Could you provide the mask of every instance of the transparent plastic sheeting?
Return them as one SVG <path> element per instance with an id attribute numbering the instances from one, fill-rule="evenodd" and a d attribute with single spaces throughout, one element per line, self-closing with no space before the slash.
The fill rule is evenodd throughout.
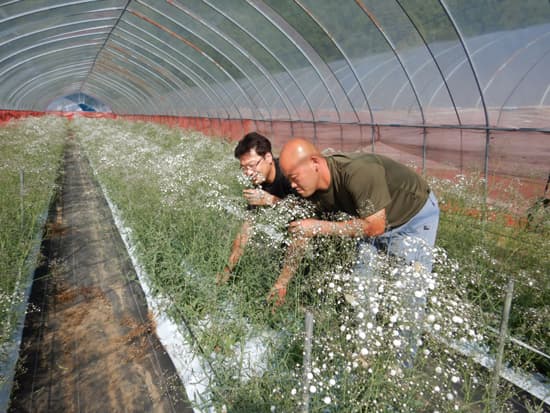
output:
<path id="1" fill-rule="evenodd" d="M 34 0 L 30 1 L 0 1 L 0 110 L 47 110 L 53 102 L 76 93 L 91 97 L 116 113 L 272 121 L 332 122 L 342 124 L 391 125 L 448 125 L 462 127 L 519 128 L 548 131 L 550 96 L 550 3 L 546 0 L 273 0 L 269 1 L 249 0 Z"/>

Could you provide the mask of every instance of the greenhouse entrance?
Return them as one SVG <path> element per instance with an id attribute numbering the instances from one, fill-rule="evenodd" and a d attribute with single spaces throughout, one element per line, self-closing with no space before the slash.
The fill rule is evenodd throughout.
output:
<path id="1" fill-rule="evenodd" d="M 43 263 L 36 271 L 26 322 L 16 383 L 12 396 L 11 411 L 113 411 L 192 412 L 179 377 L 172 363 L 155 334 L 155 326 L 152 315 L 148 310 L 144 295 L 102 192 L 93 179 L 90 167 L 75 141 L 69 139 L 65 155 L 62 186 L 52 207 L 42 247 Z"/>

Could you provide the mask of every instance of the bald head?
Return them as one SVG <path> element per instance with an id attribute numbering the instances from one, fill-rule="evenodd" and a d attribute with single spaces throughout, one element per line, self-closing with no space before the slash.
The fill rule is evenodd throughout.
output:
<path id="1" fill-rule="evenodd" d="M 284 145 L 280 153 L 279 162 L 282 172 L 289 180 L 292 186 L 301 196 L 306 197 L 310 196 L 319 189 L 325 189 L 331 178 L 326 165 L 326 161 L 317 148 L 308 140 L 301 138 L 293 138 Z"/>
<path id="2" fill-rule="evenodd" d="M 320 156 L 319 150 L 309 141 L 303 138 L 293 138 L 285 144 L 281 150 L 279 159 L 282 170 L 290 171 L 296 166 L 305 160 L 309 159 L 313 156 Z"/>

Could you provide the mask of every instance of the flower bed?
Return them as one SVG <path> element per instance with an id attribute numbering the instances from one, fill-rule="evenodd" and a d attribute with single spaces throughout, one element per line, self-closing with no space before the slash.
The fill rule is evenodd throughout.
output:
<path id="1" fill-rule="evenodd" d="M 118 121 L 76 119 L 75 128 L 98 177 L 131 233 L 137 257 L 149 279 L 152 293 L 162 300 L 164 310 L 175 322 L 189 327 L 190 338 L 212 373 L 208 387 L 212 396 L 202 404 L 195 399 L 198 408 L 237 411 L 298 411 L 304 398 L 303 383 L 307 383 L 311 411 L 387 411 L 390 407 L 402 411 L 467 409 L 479 399 L 479 390 L 474 398 L 476 385 L 483 394 L 487 378 L 475 365 L 447 348 L 442 342 L 481 343 L 483 332 L 476 321 L 490 316 L 472 303 L 471 269 L 463 270 L 462 264 L 442 249 L 436 250 L 434 272 L 427 280 L 428 289 L 417 291 L 429 299 L 423 328 L 427 331 L 413 368 L 404 368 L 399 355 L 405 347 L 401 334 L 411 327 L 410 315 L 396 305 L 405 287 L 402 274 L 415 270 L 384 257 L 378 257 L 377 266 L 379 281 L 372 303 L 381 313 L 374 324 L 350 298 L 368 286 L 354 273 L 355 241 L 328 237 L 318 239 L 310 248 L 291 286 L 286 305 L 274 312 L 266 303 L 266 295 L 278 274 L 286 240 L 285 224 L 292 217 L 310 214 L 309 205 L 297 199 L 289 199 L 276 207 L 262 210 L 249 217 L 255 222 L 256 233 L 229 284 L 216 286 L 216 274 L 225 265 L 233 238 L 247 212 L 241 194 L 244 183 L 232 154 L 234 144 L 207 138 L 201 134 L 147 124 Z M 303 378 L 304 311 L 312 311 L 315 320 L 310 377 Z M 246 358 L 246 349 L 252 347 L 263 353 L 251 364 Z M 441 234 L 447 232 L 443 219 Z"/>
<path id="2" fill-rule="evenodd" d="M 2 228 L 0 234 L 0 390 L 8 389 L 0 392 L 0 410 L 9 395 L 10 382 L 16 358 L 14 354 L 18 349 L 26 303 L 26 295 L 32 279 L 32 273 L 36 264 L 42 229 L 59 172 L 66 133 L 66 120 L 56 117 L 26 118 L 22 120 L 12 121 L 0 128 L 0 209 L 0 222 Z"/>

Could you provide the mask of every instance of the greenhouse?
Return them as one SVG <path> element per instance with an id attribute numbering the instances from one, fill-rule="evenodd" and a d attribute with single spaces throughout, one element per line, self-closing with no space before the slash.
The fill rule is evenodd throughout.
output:
<path id="1" fill-rule="evenodd" d="M 223 413 L 230 412 L 550 412 L 550 2 L 544 0 L 7 0 L 0 4 L 0 412 L 114 411 Z"/>

